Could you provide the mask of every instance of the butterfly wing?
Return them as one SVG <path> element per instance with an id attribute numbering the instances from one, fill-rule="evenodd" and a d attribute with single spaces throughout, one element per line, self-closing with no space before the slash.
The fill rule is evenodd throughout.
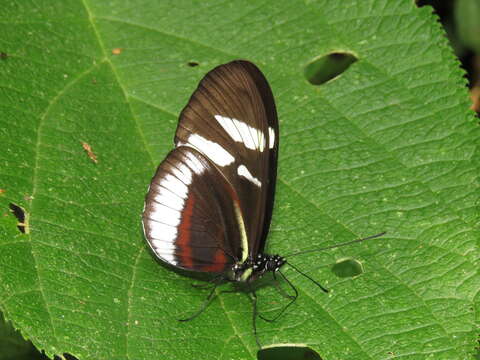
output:
<path id="1" fill-rule="evenodd" d="M 247 61 L 233 61 L 212 70 L 203 78 L 181 114 L 175 137 L 176 146 L 185 145 L 194 148 L 211 160 L 213 164 L 223 175 L 238 195 L 241 212 L 245 226 L 248 246 L 247 253 L 253 256 L 263 250 L 270 223 L 274 200 L 278 147 L 278 121 L 272 92 L 264 76 L 256 66 Z"/>
<path id="2" fill-rule="evenodd" d="M 179 268 L 195 271 L 221 273 L 231 269 L 232 265 L 242 258 L 242 236 L 245 232 L 242 228 L 238 198 L 236 192 L 212 163 L 195 149 L 182 146 L 171 151 L 159 166 L 152 180 L 147 194 L 143 216 L 143 227 L 146 239 L 154 252 L 161 260 Z"/>

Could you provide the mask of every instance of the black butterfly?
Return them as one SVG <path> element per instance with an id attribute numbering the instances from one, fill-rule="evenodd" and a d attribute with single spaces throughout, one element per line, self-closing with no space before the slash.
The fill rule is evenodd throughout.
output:
<path id="1" fill-rule="evenodd" d="M 204 305 L 198 312 L 186 320 L 190 320 L 204 310 L 214 293 L 216 286 L 224 280 L 249 284 L 268 272 L 279 273 L 294 290 L 295 296 L 289 296 L 293 303 L 299 293 L 279 270 L 287 262 L 282 256 L 264 254 L 264 248 L 271 220 L 275 191 L 279 138 L 278 120 L 272 91 L 261 71 L 251 62 L 238 60 L 216 67 L 204 77 L 181 113 L 175 136 L 175 147 L 159 166 L 151 182 L 146 199 L 143 215 L 143 229 L 148 243 L 158 258 L 174 267 L 191 271 L 216 274 L 212 281 L 214 285 Z M 256 296 L 254 290 L 254 331 L 256 336 Z M 301 273 L 326 291 L 322 286 L 305 274 Z"/>

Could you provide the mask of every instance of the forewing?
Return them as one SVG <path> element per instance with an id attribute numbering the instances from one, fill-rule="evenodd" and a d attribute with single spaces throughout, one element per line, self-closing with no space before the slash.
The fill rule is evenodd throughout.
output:
<path id="1" fill-rule="evenodd" d="M 249 245 L 249 254 L 255 254 L 263 249 L 270 223 L 275 190 L 277 156 L 278 148 L 278 122 L 272 92 L 264 76 L 256 66 L 246 61 L 235 61 L 215 68 L 204 77 L 181 114 L 175 138 L 176 145 L 187 145 L 193 147 L 210 159 L 236 191 L 238 195 L 243 216 Z"/>
<path id="2" fill-rule="evenodd" d="M 242 257 L 242 230 L 239 223 L 239 210 L 238 197 L 232 187 L 210 161 L 197 151 L 189 147 L 182 146 L 172 150 L 158 168 L 151 182 L 146 198 L 143 216 L 143 225 L 145 236 L 154 253 L 162 260 L 174 266 L 189 270 L 205 272 L 223 272 L 227 270 Z"/>

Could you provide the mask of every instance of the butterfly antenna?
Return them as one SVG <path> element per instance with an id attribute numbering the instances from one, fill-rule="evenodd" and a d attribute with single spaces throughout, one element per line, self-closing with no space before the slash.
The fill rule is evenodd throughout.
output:
<path id="1" fill-rule="evenodd" d="M 336 248 L 353 244 L 380 237 L 386 234 L 386 232 L 383 232 L 378 234 L 363 238 L 354 240 L 325 247 L 314 249 L 301 251 L 284 256 L 287 258 L 298 255 L 308 253 L 326 250 Z"/>
<path id="2" fill-rule="evenodd" d="M 307 278 L 320 288 L 320 289 L 326 293 L 330 292 L 329 291 L 329 290 L 324 287 L 319 283 L 311 277 L 305 273 L 300 270 L 295 266 L 292 263 L 288 262 L 287 262 L 292 268 L 302 275 Z"/>

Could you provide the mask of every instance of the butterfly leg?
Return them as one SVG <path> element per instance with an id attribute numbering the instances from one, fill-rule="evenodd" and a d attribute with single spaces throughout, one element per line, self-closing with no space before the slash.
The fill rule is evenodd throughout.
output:
<path id="1" fill-rule="evenodd" d="M 189 321 L 195 318 L 203 312 L 208 306 L 213 298 L 217 287 L 223 279 L 223 275 L 222 277 L 218 277 L 214 278 L 215 282 L 214 282 L 211 290 L 208 296 L 205 300 L 201 307 L 195 313 L 189 317 L 184 319 L 178 319 L 179 321 L 184 322 Z"/>
<path id="2" fill-rule="evenodd" d="M 279 292 L 281 292 L 286 295 L 287 298 L 291 301 L 285 306 L 283 308 L 277 315 L 270 319 L 263 316 L 263 315 L 259 314 L 259 317 L 263 320 L 269 322 L 273 322 L 277 320 L 286 310 L 287 308 L 293 304 L 296 300 L 298 296 L 298 291 L 292 283 L 279 271 L 278 272 L 293 290 L 295 294 L 292 296 L 293 295 L 288 295 L 283 289 Z M 276 285 L 280 290 L 280 288 L 277 281 L 275 276 L 275 272 L 274 271 L 274 276 Z"/>
<path id="3" fill-rule="evenodd" d="M 293 285 L 293 284 L 290 283 L 290 285 L 294 290 L 296 294 L 297 295 L 289 295 L 280 285 L 278 280 L 276 276 L 276 272 L 273 272 L 274 284 L 279 293 L 286 298 L 290 300 L 295 300 L 298 295 L 297 291 L 296 290 Z"/>
<path id="4" fill-rule="evenodd" d="M 221 274 L 211 279 L 205 283 L 198 284 L 192 283 L 191 286 L 198 289 L 209 289 L 213 286 L 216 286 L 216 283 L 218 283 L 223 280 L 224 276 L 225 275 Z"/>
<path id="5" fill-rule="evenodd" d="M 257 297 L 255 291 L 252 290 L 251 293 L 252 295 L 251 300 L 252 298 L 253 309 L 252 313 L 253 317 L 252 320 L 254 336 L 257 344 L 259 348 L 262 348 L 262 346 L 259 340 L 258 334 L 257 332 L 256 319 L 258 314 L 257 309 Z"/>

